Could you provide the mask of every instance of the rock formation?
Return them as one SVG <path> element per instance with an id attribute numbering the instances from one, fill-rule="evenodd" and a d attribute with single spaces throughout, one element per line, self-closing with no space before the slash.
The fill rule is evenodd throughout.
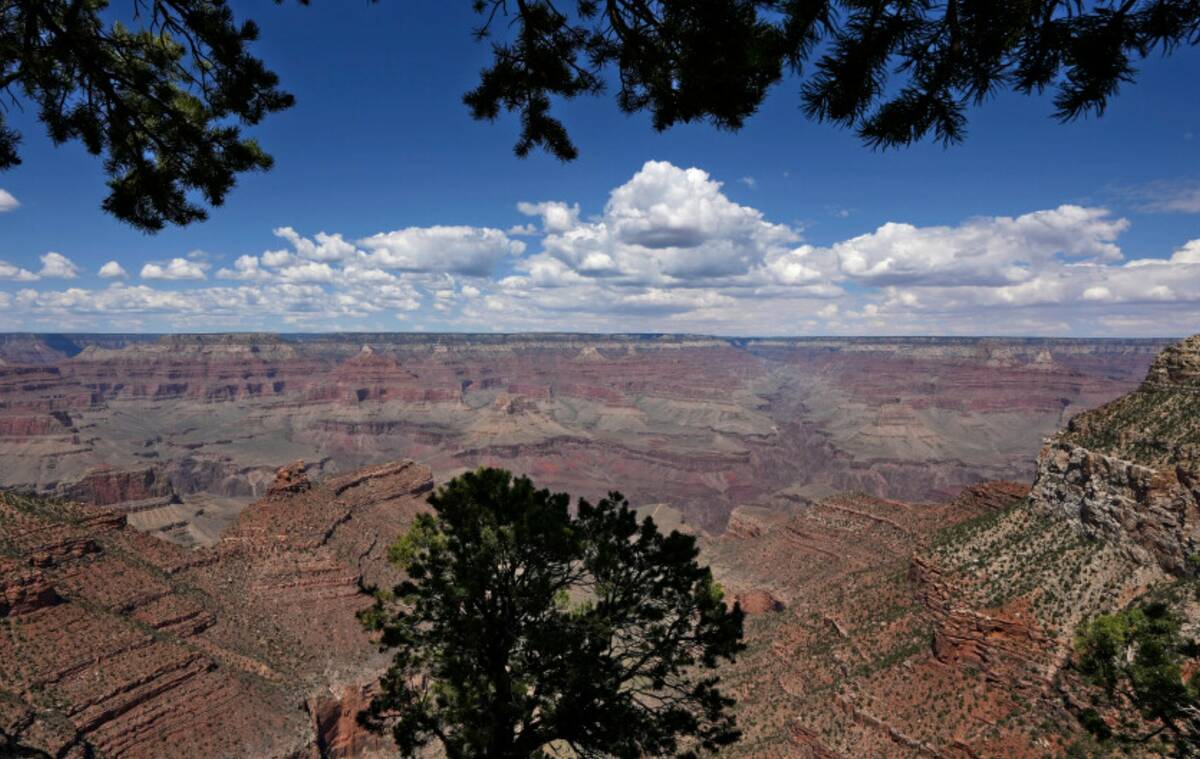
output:
<path id="1" fill-rule="evenodd" d="M 260 496 L 204 547 L 189 551 L 128 527 L 146 514 L 122 499 L 112 508 L 0 493 L 0 753 L 17 743 L 58 756 L 369 756 L 389 748 L 353 720 L 386 663 L 354 618 L 370 602 L 362 587 L 395 582 L 385 548 L 421 508 L 433 478 L 426 467 L 378 460 L 395 446 L 420 455 L 445 473 L 484 462 L 505 465 L 581 495 L 617 484 L 661 523 L 694 532 L 728 597 L 747 608 L 747 651 L 721 675 L 737 702 L 744 739 L 727 752 L 732 757 L 1039 757 L 1062 754 L 1080 735 L 1069 662 L 1072 637 L 1083 619 L 1126 605 L 1189 569 L 1197 538 L 1198 339 L 1170 348 L 1150 366 L 1150 343 L 1023 341 L 732 341 L 643 338 L 462 338 L 366 340 L 238 336 L 81 344 L 57 358 L 21 339 L 13 355 L 44 363 L 0 365 L 0 460 L 60 493 L 83 481 L 100 499 L 143 496 L 165 481 L 187 501 L 213 482 Z M 1010 482 L 957 486 L 1020 467 L 1002 464 L 1067 414 L 1095 406 L 1045 445 L 1033 489 Z M 95 457 L 140 454 L 96 470 Z M 128 420 L 138 409 L 137 446 Z M 1140 387 L 1130 372 L 1150 369 Z"/>
<path id="2" fill-rule="evenodd" d="M 1147 378 L 1136 391 L 1074 418 L 1066 429 L 1047 444 L 1041 454 L 1034 489 L 1035 501 L 1043 510 L 1067 516 L 1084 533 L 1116 540 L 1138 561 L 1155 561 L 1165 570 L 1178 575 L 1197 569 L 1191 562 L 1200 562 L 1200 335 L 1165 349 L 1151 366 Z"/>
<path id="3" fill-rule="evenodd" d="M 427 462 L 441 480 L 476 465 L 500 465 L 525 472 L 547 486 L 594 497 L 617 485 L 636 502 L 672 502 L 698 527 L 719 533 L 734 508 L 784 489 L 810 500 L 848 489 L 904 500 L 945 499 L 965 486 L 988 479 L 1028 479 L 1039 444 L 1072 413 L 1108 401 L 1136 386 L 1162 341 L 1005 340 L 900 338 L 740 340 L 661 335 L 320 335 L 236 335 L 148 336 L 0 335 L 0 485 L 88 497 L 85 490 L 67 488 L 97 472 L 112 472 L 108 483 L 96 482 L 98 502 L 131 512 L 131 524 L 185 545 L 211 545 L 240 508 L 265 494 L 277 467 L 304 458 L 311 478 L 408 457 Z M 153 507 L 131 488 L 124 503 L 116 472 L 130 484 L 148 470 L 178 497 Z"/>
<path id="4" fill-rule="evenodd" d="M 269 496 L 245 510 L 218 546 L 189 551 L 128 528 L 125 513 L 69 502 L 0 492 L 0 754 L 18 745 L 59 757 L 192 757 L 237 756 L 305 758 L 389 755 L 387 741 L 359 730 L 354 718 L 386 663 L 354 616 L 371 602 L 362 585 L 396 579 L 385 559 L 386 546 L 424 506 L 423 495 L 431 485 L 430 470 L 408 462 L 350 473 L 300 487 L 303 465 L 282 470 Z"/>
<path id="5" fill-rule="evenodd" d="M 739 696 L 740 720 L 748 735 L 730 754 L 751 757 L 921 756 L 932 757 L 1037 757 L 1061 755 L 1082 736 L 1078 676 L 1068 666 L 1075 634 L 1083 621 L 1175 586 L 1175 575 L 1193 573 L 1198 528 L 1196 474 L 1200 337 L 1164 350 L 1136 391 L 1075 418 L 1042 452 L 1032 493 L 1017 485 L 977 485 L 946 504 L 917 506 L 863 496 L 839 496 L 813 502 L 790 498 L 788 493 L 734 510 L 725 535 L 705 545 L 718 580 L 738 597 L 751 588 L 765 589 L 786 604 L 779 614 L 748 616 L 749 650 L 724 676 Z M 1193 629 L 1200 623 L 1200 609 L 1194 602 L 1185 609 Z"/>

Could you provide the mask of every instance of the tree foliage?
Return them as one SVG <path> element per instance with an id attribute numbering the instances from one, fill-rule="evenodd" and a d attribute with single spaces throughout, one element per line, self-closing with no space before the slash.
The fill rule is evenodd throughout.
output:
<path id="1" fill-rule="evenodd" d="M 1122 84 L 1133 83 L 1139 59 L 1200 42 L 1200 3 L 1192 0 L 563 0 L 470 0 L 482 19 L 474 34 L 492 42 L 493 60 L 463 99 L 476 119 L 494 119 L 503 111 L 518 113 L 522 129 L 514 150 L 522 156 L 539 147 L 566 161 L 579 153 L 564 123 L 551 113 L 555 101 L 614 90 L 624 112 L 649 111 L 655 129 L 703 120 L 723 129 L 738 130 L 788 72 L 798 75 L 802 109 L 809 117 L 852 128 L 872 147 L 903 146 L 931 135 L 946 144 L 964 139 L 968 107 L 1005 88 L 1029 94 L 1054 89 L 1055 115 L 1062 121 L 1102 112 Z M 241 172 L 268 169 L 272 159 L 241 129 L 293 103 L 272 72 L 248 51 L 259 32 L 254 21 L 236 22 L 225 0 L 122 0 L 123 22 L 105 0 L 0 0 L 0 91 L 4 108 L 24 98 L 35 105 L 55 144 L 77 139 L 103 160 L 111 189 L 103 207 L 118 218 L 148 232 L 204 219 L 207 205 L 220 205 Z M 18 137 L 0 113 L 0 171 L 18 164 Z"/>
<path id="2" fill-rule="evenodd" d="M 512 29 L 493 45 L 493 62 L 465 100 L 477 118 L 495 118 L 502 108 L 520 113 L 523 128 L 515 151 L 522 156 L 537 145 L 566 160 L 578 154 L 563 124 L 549 113 L 552 99 L 599 93 L 613 80 L 619 107 L 626 112 L 649 111 L 656 130 L 691 121 L 707 121 L 720 128 L 737 130 L 758 108 L 770 87 L 790 71 L 800 76 L 802 108 L 808 116 L 855 129 L 868 146 L 903 146 L 931 135 L 944 143 L 958 142 L 965 136 L 966 108 L 1007 87 L 1028 94 L 1054 88 L 1055 117 L 1064 121 L 1102 112 L 1121 84 L 1134 82 L 1135 62 L 1157 50 L 1165 54 L 1200 41 L 1200 4 L 1192 0 L 943 0 L 473 0 L 483 20 L 476 34 L 485 39 L 499 26 Z"/>
<path id="3" fill-rule="evenodd" d="M 1200 655 L 1196 642 L 1183 637 L 1181 617 L 1165 602 L 1155 601 L 1094 619 L 1080 627 L 1076 642 L 1077 666 L 1083 676 L 1100 690 L 1096 705 L 1101 708 L 1114 707 L 1118 716 L 1115 728 L 1103 719 L 1098 708 L 1088 708 L 1082 716 L 1084 726 L 1098 738 L 1126 743 L 1145 743 L 1160 740 L 1174 747 L 1179 756 L 1200 756 L 1200 662 L 1192 661 L 1190 678 L 1185 676 L 1185 664 Z M 1137 712 L 1137 720 L 1119 718 L 1123 707 L 1131 707 Z"/>
<path id="4" fill-rule="evenodd" d="M 132 12 L 126 21 L 109 17 L 107 0 L 0 0 L 0 87 L 12 102 L 18 93 L 34 105 L 54 144 L 78 139 L 91 154 L 102 156 L 110 191 L 102 207 L 117 218 L 145 231 L 156 231 L 168 224 L 183 225 L 206 218 L 205 204 L 220 205 L 241 172 L 269 169 L 273 159 L 240 129 L 292 104 L 292 97 L 278 88 L 278 77 L 247 51 L 259 28 L 251 21 L 238 24 L 223 0 L 129 0 Z M 0 111 L 0 171 L 19 164 L 19 135 L 5 124 L 4 112 Z"/>
<path id="5" fill-rule="evenodd" d="M 581 499 L 572 515 L 567 494 L 536 489 L 529 479 L 496 469 L 481 469 L 453 479 L 428 498 L 434 513 L 420 516 L 391 549 L 390 559 L 405 570 L 409 579 L 379 599 L 363 620 L 395 654 L 377 697 L 359 719 L 374 730 L 389 730 L 405 756 L 436 740 L 450 757 L 531 757 L 551 746 L 568 746 L 580 757 L 665 755 L 690 756 L 734 742 L 739 735 L 713 667 L 741 651 L 743 612 L 727 608 L 709 570 L 698 564 L 694 538 L 675 532 L 664 536 L 649 517 L 641 522 L 617 492 L 594 504 Z"/>

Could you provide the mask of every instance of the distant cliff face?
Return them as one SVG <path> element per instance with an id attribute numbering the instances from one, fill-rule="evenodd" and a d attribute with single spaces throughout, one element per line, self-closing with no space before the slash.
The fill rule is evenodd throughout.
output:
<path id="1" fill-rule="evenodd" d="M 1200 558 L 1200 335 L 1167 348 L 1153 363 L 1144 382 L 1132 393 L 1072 419 L 1068 427 L 1048 444 L 1040 456 L 1033 495 L 1036 506 L 1048 512 L 1066 514 L 1083 532 L 1116 540 L 1139 560 L 1156 562 L 1164 569 L 1177 575 L 1189 570 L 1189 563 Z"/>
<path id="2" fill-rule="evenodd" d="M 909 501 L 951 498 L 961 487 L 988 479 L 1029 479 L 1040 442 L 1072 414 L 1132 390 L 1162 345 L 1153 341 L 989 340 L 947 338 L 735 340 L 683 336 L 475 335 L 260 335 L 43 337 L 23 335 L 0 343 L 0 484 L 85 496 L 90 485 L 102 503 L 127 494 L 138 526 L 182 542 L 210 544 L 237 509 L 265 493 L 276 468 L 300 457 L 325 474 L 408 457 L 427 463 L 441 479 L 481 464 L 498 465 L 528 474 L 544 485 L 594 497 L 616 487 L 640 502 L 670 502 L 710 532 L 720 532 L 733 508 L 782 490 L 806 500 L 849 489 Z M 148 500 L 169 488 L 180 500 L 155 506 Z M 144 494 L 131 485 L 153 482 Z"/>

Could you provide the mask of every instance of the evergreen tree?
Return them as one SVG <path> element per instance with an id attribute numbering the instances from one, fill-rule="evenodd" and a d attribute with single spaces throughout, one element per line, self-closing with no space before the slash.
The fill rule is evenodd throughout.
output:
<path id="1" fill-rule="evenodd" d="M 436 740 L 450 757 L 531 757 L 552 746 L 567 746 L 580 757 L 666 755 L 690 756 L 733 743 L 739 735 L 713 668 L 742 650 L 742 610 L 727 607 L 708 569 L 698 564 L 695 539 L 676 532 L 664 536 L 649 517 L 640 522 L 621 495 L 614 493 L 594 505 L 581 499 L 572 515 L 567 494 L 535 489 L 530 480 L 499 469 L 481 469 L 453 479 L 428 498 L 434 513 L 420 516 L 391 549 L 390 559 L 405 570 L 409 579 L 379 599 L 363 620 L 395 654 L 375 699 L 359 720 L 376 731 L 390 730 L 401 752 L 410 756 Z"/>
<path id="2" fill-rule="evenodd" d="M 1098 688 L 1094 705 L 1080 715 L 1086 729 L 1102 740 L 1130 744 L 1164 743 L 1172 747 L 1178 756 L 1191 757 L 1200 756 L 1200 668 L 1194 660 L 1189 668 L 1184 668 L 1188 660 L 1200 657 L 1198 643 L 1183 637 L 1181 616 L 1165 602 L 1155 601 L 1092 619 L 1081 627 L 1076 640 L 1077 666 L 1086 679 Z M 1118 717 L 1115 727 L 1103 718 L 1099 709 L 1114 709 Z M 1130 706 L 1136 713 L 1137 719 L 1121 718 L 1122 709 Z"/>
<path id="3" fill-rule="evenodd" d="M 891 0 L 473 0 L 483 20 L 476 34 L 485 39 L 496 29 L 506 30 L 494 46 L 493 64 L 482 72 L 480 86 L 464 97 L 476 118 L 494 118 L 502 109 L 520 113 L 522 128 L 517 154 L 541 147 L 566 160 L 577 153 L 564 125 L 550 114 L 552 99 L 599 93 L 614 81 L 618 106 L 627 113 L 648 110 L 658 131 L 680 122 L 706 121 L 722 129 L 739 129 L 787 70 L 799 75 L 802 106 L 807 116 L 855 129 L 868 146 L 903 146 L 931 135 L 946 144 L 964 139 L 967 108 L 1006 88 L 1029 94 L 1055 88 L 1055 116 L 1064 121 L 1102 112 L 1120 85 L 1134 82 L 1136 62 L 1156 51 L 1169 55 L 1182 45 L 1200 44 L 1200 3 L 1190 0 L 945 0 L 940 2 Z"/>
<path id="4" fill-rule="evenodd" d="M 103 203 L 104 210 L 142 230 L 155 231 L 169 224 L 182 225 L 207 218 L 203 203 L 220 206 L 239 173 L 270 168 L 272 160 L 254 140 L 243 137 L 240 125 L 256 124 L 269 113 L 290 107 L 293 98 L 277 88 L 278 78 L 246 50 L 259 34 L 254 22 L 235 23 L 232 13 L 222 0 L 130 0 L 134 13 L 127 23 L 102 18 L 108 0 L 0 0 L 0 89 L 12 99 L 18 92 L 34 104 L 55 144 L 79 139 L 91 154 L 102 155 L 111 191 Z M 0 171 L 19 164 L 18 135 L 7 126 L 0 110 Z"/>

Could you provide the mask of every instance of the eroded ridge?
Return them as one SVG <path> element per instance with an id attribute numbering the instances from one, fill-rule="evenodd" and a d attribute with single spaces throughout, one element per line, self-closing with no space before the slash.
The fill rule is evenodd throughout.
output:
<path id="1" fill-rule="evenodd" d="M 371 601 L 363 591 L 366 575 L 387 581 L 382 549 L 420 510 L 432 480 L 427 469 L 406 461 L 295 487 L 296 469 L 283 470 L 271 495 L 246 510 L 227 538 L 214 547 L 190 551 L 129 528 L 124 513 L 69 502 L 0 492 L 0 730 L 19 745 L 64 757 L 369 756 L 383 748 L 377 738 L 360 733 L 353 718 L 385 664 L 354 616 Z"/>

